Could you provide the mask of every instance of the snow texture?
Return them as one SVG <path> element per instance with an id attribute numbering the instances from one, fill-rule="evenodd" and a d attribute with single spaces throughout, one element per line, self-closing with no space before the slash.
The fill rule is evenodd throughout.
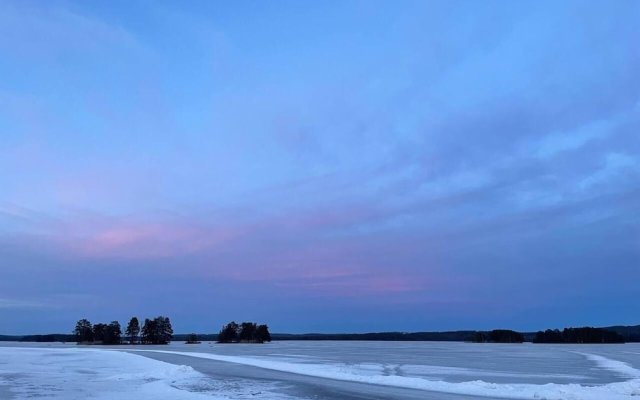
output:
<path id="1" fill-rule="evenodd" d="M 478 380 L 462 382 L 448 382 L 441 380 L 407 376 L 380 374 L 379 368 L 374 368 L 370 365 L 325 364 L 301 363 L 273 360 L 261 358 L 230 356 L 207 353 L 198 353 L 174 351 L 155 351 L 160 352 L 241 364 L 261 368 L 310 376 L 338 380 L 456 394 L 495 398 L 549 400 L 636 400 L 640 394 L 640 371 L 623 362 L 592 354 L 580 353 L 599 367 L 632 379 L 600 385 L 583 385 L 575 383 L 565 384 L 550 383 L 545 384 L 509 383 L 495 383 Z"/>
<path id="2" fill-rule="evenodd" d="M 75 400 L 93 399 L 100 400 L 205 400 L 219 400 L 256 398 L 256 394 L 265 399 L 279 399 L 285 397 L 274 393 L 265 392 L 264 388 L 248 382 L 232 383 L 214 380 L 196 371 L 189 366 L 171 364 L 124 352 L 75 348 L 67 349 L 0 347 L 0 387 L 4 386 L 9 388 L 9 393 L 17 399 L 36 398 Z"/>

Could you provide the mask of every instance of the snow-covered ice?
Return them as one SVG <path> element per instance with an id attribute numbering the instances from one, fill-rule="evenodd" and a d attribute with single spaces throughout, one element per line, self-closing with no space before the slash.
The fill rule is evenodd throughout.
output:
<path id="1" fill-rule="evenodd" d="M 592 354 L 576 352 L 599 367 L 629 379 L 605 384 L 591 385 L 576 383 L 559 384 L 555 383 L 538 384 L 528 383 L 497 383 L 480 380 L 473 380 L 458 382 L 450 382 L 438 379 L 401 375 L 397 373 L 404 367 L 370 363 L 352 364 L 340 364 L 284 361 L 280 359 L 270 359 L 263 357 L 250 357 L 232 356 L 208 353 L 161 350 L 148 350 L 154 352 L 187 356 L 240 364 L 254 367 L 334 380 L 362 383 L 455 394 L 483 397 L 531 400 L 541 399 L 552 400 L 626 400 L 637 399 L 640 394 L 640 370 L 634 368 L 627 363 Z M 472 373 L 461 368 L 430 366 L 414 366 L 409 367 L 416 369 L 420 367 L 434 375 L 447 374 Z M 510 376 L 523 376 L 517 373 Z M 564 377 L 574 377 L 572 374 Z"/>
<path id="2" fill-rule="evenodd" d="M 9 392 L 18 399 L 31 398 L 40 398 L 66 400 L 94 399 L 99 400 L 164 400 L 219 400 L 255 398 L 255 394 L 266 394 L 265 388 L 250 384 L 232 386 L 213 380 L 185 365 L 176 365 L 124 352 L 99 349 L 73 348 L 36 348 L 0 347 L 0 384 L 9 388 Z M 276 394 L 268 394 L 269 399 L 284 397 Z"/>
<path id="3" fill-rule="evenodd" d="M 90 399 L 155 399 L 190 400 L 213 399 L 333 399 L 352 394 L 349 399 L 370 397 L 360 395 L 362 390 L 375 394 L 370 398 L 383 399 L 448 398 L 483 398 L 567 400 L 634 400 L 640 398 L 640 346 L 636 344 L 622 345 L 485 345 L 458 343 L 354 342 L 277 342 L 264 345 L 226 345 L 206 344 L 189 346 L 178 343 L 160 347 L 126 346 L 115 348 L 64 346 L 26 348 L 0 344 L 0 400 L 8 387 L 17 399 L 36 397 L 61 400 Z"/>

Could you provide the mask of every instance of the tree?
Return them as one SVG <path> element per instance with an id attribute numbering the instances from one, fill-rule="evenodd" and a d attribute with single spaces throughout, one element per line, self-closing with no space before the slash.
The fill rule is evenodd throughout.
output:
<path id="1" fill-rule="evenodd" d="M 156 318 L 157 324 L 157 332 L 158 344 L 168 344 L 171 340 L 173 336 L 173 331 L 171 323 L 168 317 L 160 316 Z"/>
<path id="2" fill-rule="evenodd" d="M 173 334 L 171 323 L 168 317 L 159 316 L 152 320 L 146 318 L 142 330 L 142 343 L 149 344 L 167 344 L 171 341 Z"/>
<path id="3" fill-rule="evenodd" d="M 198 336 L 194 333 L 192 333 L 188 335 L 186 339 L 186 344 L 198 344 L 201 342 L 198 340 Z"/>
<path id="4" fill-rule="evenodd" d="M 74 332 L 76 339 L 77 343 L 86 342 L 93 342 L 93 328 L 91 323 L 86 319 L 82 319 L 77 322 Z"/>
<path id="5" fill-rule="evenodd" d="M 151 320 L 146 317 L 144 324 L 142 328 L 141 337 L 141 342 L 145 344 L 152 344 L 157 341 L 156 336 L 156 330 L 157 330 L 156 326 L 157 324 L 155 320 Z"/>
<path id="6" fill-rule="evenodd" d="M 125 334 L 129 337 L 130 344 L 135 344 L 137 341 L 140 330 L 139 322 L 137 318 L 138 317 L 132 317 L 128 324 Z"/>
<path id="7" fill-rule="evenodd" d="M 104 340 L 104 336 L 107 325 L 102 323 L 98 323 L 93 326 L 93 341 L 96 342 L 103 342 Z"/>
<path id="8" fill-rule="evenodd" d="M 103 344 L 120 344 L 121 340 L 121 327 L 118 321 L 113 321 L 105 327 L 104 332 Z"/>
<path id="9" fill-rule="evenodd" d="M 226 325 L 223 326 L 218 336 L 218 343 L 230 343 L 238 341 L 239 326 L 234 320 Z"/>
<path id="10" fill-rule="evenodd" d="M 256 338 L 257 327 L 256 323 L 246 322 L 242 322 L 239 335 L 239 340 L 242 342 L 254 342 Z"/>
<path id="11" fill-rule="evenodd" d="M 244 322 L 239 325 L 233 321 L 225 325 L 224 325 L 218 335 L 218 343 L 232 343 L 236 342 L 249 343 L 262 343 L 271 341 L 271 337 L 267 325 L 258 325 L 253 322 Z"/>
<path id="12" fill-rule="evenodd" d="M 141 342 L 147 344 L 166 344 L 170 342 L 173 336 L 173 331 L 171 323 L 168 317 L 159 316 L 152 320 L 146 319 L 141 332 L 138 320 L 136 317 L 131 318 L 127 327 L 126 333 L 129 337 L 130 343 L 135 343 L 139 334 L 142 333 Z M 82 319 L 77 322 L 74 332 L 77 341 L 86 343 L 103 344 L 107 345 L 112 344 L 120 344 L 122 340 L 122 330 L 119 321 L 113 321 L 108 324 L 99 323 L 92 325 L 87 319 Z"/>
<path id="13" fill-rule="evenodd" d="M 263 324 L 264 325 L 259 325 L 257 326 L 256 337 L 256 341 L 260 343 L 269 342 L 271 342 L 271 337 L 267 325 Z"/>

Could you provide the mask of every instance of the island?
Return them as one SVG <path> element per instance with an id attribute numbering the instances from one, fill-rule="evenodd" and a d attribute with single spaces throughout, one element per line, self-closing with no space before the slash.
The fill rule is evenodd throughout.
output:
<path id="1" fill-rule="evenodd" d="M 223 326 L 218 336 L 217 343 L 263 343 L 272 341 L 267 325 L 258 325 L 253 322 L 245 322 L 238 324 L 233 321 Z"/>

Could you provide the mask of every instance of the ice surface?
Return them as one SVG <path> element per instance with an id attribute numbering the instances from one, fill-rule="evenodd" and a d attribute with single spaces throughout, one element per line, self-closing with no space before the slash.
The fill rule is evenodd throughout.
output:
<path id="1" fill-rule="evenodd" d="M 494 383 L 481 380 L 474 380 L 462 382 L 449 382 L 442 380 L 390 374 L 381 365 L 371 364 L 335 364 L 285 361 L 264 358 L 233 356 L 208 353 L 159 350 L 142 350 L 229 362 L 267 369 L 322 378 L 440 392 L 446 393 L 496 398 L 564 400 L 610 400 L 637 399 L 640 394 L 640 371 L 626 363 L 593 354 L 579 353 L 597 366 L 630 379 L 623 381 L 597 385 L 587 385 L 575 383 L 561 384 L 555 383 L 541 384 L 519 383 Z"/>
<path id="2" fill-rule="evenodd" d="M 258 387 L 254 384 L 231 385 L 213 380 L 194 370 L 189 366 L 171 364 L 124 352 L 76 348 L 60 349 L 38 348 L 0 347 L 0 385 L 7 385 L 11 393 L 18 399 L 31 398 L 39 398 L 73 400 L 78 399 L 117 400 L 197 400 L 240 399 L 255 398 L 255 394 L 260 394 L 261 398 L 278 399 L 286 397 L 263 391 L 264 387 Z"/>
<path id="3" fill-rule="evenodd" d="M 196 400 L 206 398 L 200 394 L 179 389 L 195 384 L 202 376 L 190 367 L 169 364 L 126 353 L 81 349 L 37 349 L 0 347 L 0 379 L 3 384 L 10 386 L 12 392 L 19 398 L 43 397 L 55 399 L 150 399 L 157 398 L 183 400 Z"/>
<path id="4" fill-rule="evenodd" d="M 634 368 L 627 363 L 620 361 L 610 359 L 599 355 L 577 352 L 576 353 L 584 356 L 588 359 L 596 363 L 601 368 L 617 372 L 622 375 L 634 379 L 640 379 L 640 370 Z"/>
<path id="5" fill-rule="evenodd" d="M 92 399 L 174 399 L 179 400 L 206 399 L 335 399 L 340 399 L 340 393 L 351 393 L 353 398 L 370 398 L 359 391 L 376 394 L 378 389 L 386 394 L 375 398 L 402 399 L 421 398 L 422 393 L 406 389 L 424 391 L 424 398 L 455 398 L 459 395 L 490 398 L 568 400 L 640 400 L 640 345 L 514 345 L 423 342 L 276 342 L 263 345 L 219 345 L 215 344 L 187 345 L 176 343 L 166 346 L 87 347 L 57 344 L 39 348 L 24 348 L 24 344 L 0 344 L 0 399 L 5 400 L 7 386 L 17 399 L 41 397 L 59 400 Z M 166 361 L 171 364 L 131 354 L 131 350 Z M 189 367 L 174 364 L 191 365 L 204 373 L 198 372 Z"/>

